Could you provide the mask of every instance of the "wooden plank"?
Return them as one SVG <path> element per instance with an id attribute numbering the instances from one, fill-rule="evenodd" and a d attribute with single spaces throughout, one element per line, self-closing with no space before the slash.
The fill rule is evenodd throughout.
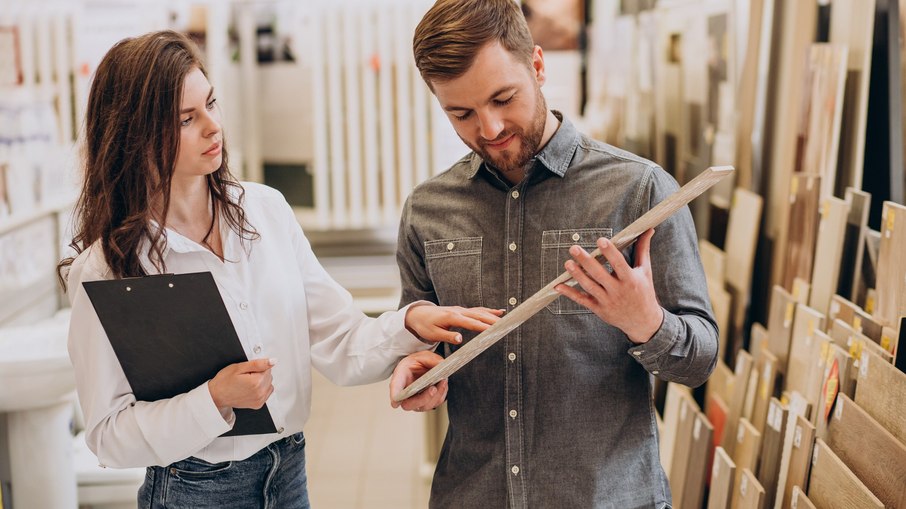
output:
<path id="1" fill-rule="evenodd" d="M 853 360 L 848 351 L 833 343 L 828 352 L 825 374 L 821 390 L 819 405 L 817 409 L 815 421 L 817 437 L 824 439 L 827 434 L 827 424 L 830 418 L 837 395 L 842 393 L 852 397 L 855 389 L 855 378 L 856 373 L 853 367 Z"/>
<path id="2" fill-rule="evenodd" d="M 772 289 L 769 315 L 768 320 L 768 334 L 769 340 L 768 349 L 780 362 L 782 371 L 786 373 L 786 366 L 788 362 L 793 324 L 797 301 L 792 294 L 777 284 Z"/>
<path id="3" fill-rule="evenodd" d="M 561 295 L 553 289 L 560 284 L 576 284 L 568 272 L 563 273 L 510 312 L 489 328 L 461 346 L 460 348 L 403 390 L 393 396 L 395 401 L 401 401 L 450 376 L 459 369 L 534 315 Z M 629 246 L 641 235 L 648 230 L 655 227 L 719 181 L 733 172 L 733 168 L 729 166 L 708 168 L 687 184 L 662 201 L 613 237 L 610 242 L 620 251 Z M 600 249 L 596 249 L 590 254 L 595 257 L 601 257 Z"/>
<path id="4" fill-rule="evenodd" d="M 737 354 L 736 364 L 734 370 L 734 379 L 732 396 L 727 401 L 729 408 L 729 412 L 726 426 L 721 445 L 732 456 L 734 453 L 737 441 L 737 429 L 742 414 L 748 387 L 748 383 L 754 364 L 752 356 L 744 350 L 740 350 Z"/>
<path id="5" fill-rule="evenodd" d="M 884 507 L 883 503 L 870 491 L 827 445 L 822 439 L 818 438 L 814 449 L 809 485 L 807 494 L 816 507 L 848 507 L 864 509 Z"/>
<path id="6" fill-rule="evenodd" d="M 718 359 L 724 359 L 729 345 L 732 338 L 732 332 L 730 324 L 732 301 L 731 294 L 722 286 L 717 286 L 708 282 L 708 291 L 712 306 L 712 310 L 718 327 Z"/>
<path id="7" fill-rule="evenodd" d="M 842 253 L 848 209 L 846 201 L 831 196 L 824 199 L 821 206 L 821 216 L 816 244 L 814 268 L 813 270 L 809 306 L 827 315 L 831 298 L 836 290 Z"/>
<path id="8" fill-rule="evenodd" d="M 736 491 L 739 495 L 737 503 L 733 507 L 741 509 L 762 509 L 765 501 L 765 490 L 751 470 L 747 468 L 742 470 L 739 487 Z"/>
<path id="9" fill-rule="evenodd" d="M 712 284 L 722 288 L 724 284 L 724 275 L 726 271 L 726 253 L 722 250 L 707 240 L 701 239 L 699 242 L 699 250 L 704 271 L 709 284 Z"/>
<path id="10" fill-rule="evenodd" d="M 824 329 L 824 315 L 816 310 L 799 304 L 795 312 L 787 368 L 784 375 L 784 386 L 787 391 L 797 391 L 807 396 L 807 381 L 809 370 L 809 365 L 812 361 L 812 356 L 815 346 L 815 334 Z"/>
<path id="11" fill-rule="evenodd" d="M 708 471 L 708 464 L 713 446 L 713 428 L 704 414 L 697 411 L 694 416 L 691 447 L 689 455 L 682 499 L 676 498 L 674 500 L 681 500 L 681 504 L 676 507 L 680 508 L 701 508 L 703 504 L 706 478 Z"/>
<path id="12" fill-rule="evenodd" d="M 754 358 L 758 358 L 761 351 L 769 351 L 769 342 L 770 340 L 768 330 L 761 324 L 757 322 L 752 324 L 750 335 L 750 345 L 749 349 Z"/>
<path id="13" fill-rule="evenodd" d="M 739 187 L 734 190 L 730 209 L 725 247 L 726 253 L 726 266 L 725 279 L 728 285 L 739 293 L 746 296 L 750 294 L 754 260 L 761 221 L 762 197 L 755 193 Z"/>
<path id="14" fill-rule="evenodd" d="M 797 173 L 792 176 L 790 182 L 788 227 L 787 228 L 787 249 L 783 256 L 785 260 L 784 264 L 785 268 L 782 286 L 787 289 L 791 289 L 794 278 L 798 277 L 811 281 L 813 262 L 819 219 L 819 201 L 821 190 L 821 179 L 818 175 Z"/>
<path id="15" fill-rule="evenodd" d="M 877 293 L 875 289 L 877 282 L 877 274 L 880 252 L 880 248 L 881 232 L 866 227 L 863 232 L 865 240 L 863 262 L 859 268 L 860 272 L 860 285 L 854 302 L 863 307 L 874 316 L 877 311 Z"/>
<path id="16" fill-rule="evenodd" d="M 776 497 L 785 435 L 788 422 L 789 409 L 776 398 L 771 397 L 766 425 L 762 434 L 762 446 L 759 463 L 757 477 L 765 492 L 765 500 L 773 501 Z"/>
<path id="17" fill-rule="evenodd" d="M 683 500 L 686 487 L 686 479 L 689 474 L 690 455 L 693 450 L 693 433 L 696 416 L 699 411 L 698 406 L 688 393 L 680 393 L 680 403 L 674 451 L 672 458 L 672 463 L 669 476 L 669 480 L 674 500 Z"/>
<path id="18" fill-rule="evenodd" d="M 875 495 L 888 507 L 897 508 L 906 508 L 906 461 L 906 446 L 898 441 L 893 435 L 848 397 L 842 394 L 838 398 L 828 429 L 827 444 L 843 462 L 865 485 Z"/>
<path id="19" fill-rule="evenodd" d="M 707 509 L 725 509 L 730 506 L 731 498 L 731 493 L 734 487 L 733 483 L 735 479 L 735 464 L 723 448 L 718 446 L 715 450 L 710 482 L 710 489 L 708 499 Z"/>
<path id="20" fill-rule="evenodd" d="M 900 316 L 906 315 L 906 259 L 902 256 L 906 249 L 906 206 L 887 201 L 883 206 L 881 226 L 881 235 L 876 284 L 877 296 L 875 315 L 879 322 L 888 326 L 895 326 Z"/>
<path id="21" fill-rule="evenodd" d="M 812 423 L 816 423 L 818 410 L 824 408 L 822 390 L 824 385 L 828 361 L 831 357 L 833 341 L 826 333 L 816 331 L 813 343 L 806 366 L 808 373 L 802 395 L 810 407 L 810 411 L 807 415 Z"/>
<path id="22" fill-rule="evenodd" d="M 790 508 L 793 509 L 816 509 L 816 507 L 808 498 L 803 492 L 799 486 L 795 486 L 792 496 Z"/>
<path id="23" fill-rule="evenodd" d="M 713 434 L 714 446 L 718 446 L 722 442 L 723 436 L 725 430 L 728 413 L 728 407 L 725 401 L 717 394 L 712 394 L 706 401 L 705 415 L 713 428 Z"/>
<path id="24" fill-rule="evenodd" d="M 853 301 L 857 301 L 857 290 L 860 284 L 860 271 L 854 269 L 861 266 L 864 249 L 864 229 L 867 225 L 871 201 L 871 194 L 851 187 L 847 187 L 845 194 L 845 199 L 849 206 L 849 212 L 847 218 L 846 232 L 843 245 L 843 255 L 841 261 L 838 285 L 836 293 Z"/>
<path id="25" fill-rule="evenodd" d="M 862 350 L 866 349 L 881 357 L 886 362 L 893 363 L 893 356 L 888 351 L 884 350 L 880 344 L 875 342 L 849 325 L 838 319 L 832 325 L 830 335 L 835 344 L 849 351 L 854 360 L 858 361 L 861 357 Z M 854 367 L 858 368 L 858 364 Z"/>
<path id="26" fill-rule="evenodd" d="M 777 386 L 779 377 L 779 373 L 777 368 L 779 364 L 777 358 L 769 352 L 763 352 L 759 357 L 755 365 L 755 371 L 758 376 L 757 388 L 751 422 L 760 432 L 764 432 L 766 424 L 770 422 L 769 415 L 770 403 L 773 397 L 777 392 Z"/>
<path id="27" fill-rule="evenodd" d="M 855 402 L 902 443 L 906 444 L 906 393 L 906 375 L 871 352 L 864 351 L 860 364 L 858 383 L 856 387 Z"/>
<path id="28" fill-rule="evenodd" d="M 791 292 L 795 300 L 799 303 L 807 305 L 811 294 L 811 286 L 809 282 L 801 278 L 793 278 L 793 287 Z"/>
<path id="29" fill-rule="evenodd" d="M 896 329 L 885 326 L 882 329 L 881 337 L 879 343 L 884 349 L 890 353 L 896 360 L 896 353 L 899 340 L 899 335 Z"/>
<path id="30" fill-rule="evenodd" d="M 749 4 L 749 11 L 746 17 L 748 27 L 742 64 L 738 82 L 737 105 L 737 119 L 735 133 L 735 161 L 738 170 L 737 179 L 737 185 L 744 188 L 752 188 L 753 178 L 753 169 L 752 165 L 754 152 L 752 137 L 755 127 L 759 85 L 764 86 L 759 81 L 758 77 L 760 54 L 762 43 L 762 38 L 770 38 L 763 34 L 763 24 L 766 12 L 764 0 L 751 0 Z M 773 8 L 769 7 L 767 12 L 772 12 Z"/>
<path id="31" fill-rule="evenodd" d="M 660 437 L 660 441 L 659 445 L 661 462 L 665 473 L 669 476 L 672 466 L 672 461 L 674 452 L 676 445 L 676 436 L 679 423 L 680 408 L 684 400 L 683 395 L 689 395 L 689 388 L 675 383 L 668 383 L 666 393 L 663 416 L 664 428 L 664 432 Z"/>
<path id="32" fill-rule="evenodd" d="M 853 302 L 839 295 L 833 295 L 828 313 L 828 327 L 832 326 L 834 319 L 840 319 L 861 333 L 880 343 L 883 326 L 864 310 Z"/>
<path id="33" fill-rule="evenodd" d="M 838 168 L 839 180 L 834 193 L 841 196 L 846 186 L 862 188 L 862 180 L 868 104 L 869 82 L 873 43 L 875 8 L 875 0 L 833 0 L 831 13 L 829 42 L 844 45 L 848 48 L 846 89 L 844 101 L 846 105 L 842 119 L 843 129 L 840 133 L 840 152 Z"/>
<path id="34" fill-rule="evenodd" d="M 736 477 L 734 485 L 738 488 L 734 490 L 732 507 L 738 507 L 741 500 L 739 487 L 741 486 L 744 470 L 754 471 L 757 467 L 761 445 L 761 435 L 747 419 L 743 418 L 739 421 L 738 430 L 734 439 L 735 443 L 734 450 L 731 456 L 737 468 Z"/>
<path id="35" fill-rule="evenodd" d="M 789 441 L 784 444 L 785 449 L 781 463 L 785 462 L 787 466 L 785 477 L 781 480 L 784 490 L 778 490 L 776 501 L 780 503 L 780 507 L 788 508 L 792 506 L 793 493 L 796 487 L 803 487 L 807 486 L 815 436 L 815 428 L 803 415 L 798 415 L 791 419 L 792 433 Z"/>
<path id="36" fill-rule="evenodd" d="M 722 360 L 718 360 L 714 370 L 709 378 L 705 387 L 705 399 L 706 403 L 712 396 L 718 396 L 725 404 L 731 399 L 733 392 L 733 386 L 735 377 L 733 372 Z"/>

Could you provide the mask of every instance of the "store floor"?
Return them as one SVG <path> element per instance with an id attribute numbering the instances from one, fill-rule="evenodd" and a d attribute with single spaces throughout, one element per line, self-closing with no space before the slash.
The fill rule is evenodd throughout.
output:
<path id="1" fill-rule="evenodd" d="M 337 387 L 315 371 L 313 375 L 313 394 L 312 415 L 305 430 L 310 499 L 314 509 L 422 509 L 427 507 L 429 492 L 429 479 L 420 474 L 425 452 L 425 422 L 422 414 L 404 412 L 390 408 L 387 382 L 358 387 Z"/>

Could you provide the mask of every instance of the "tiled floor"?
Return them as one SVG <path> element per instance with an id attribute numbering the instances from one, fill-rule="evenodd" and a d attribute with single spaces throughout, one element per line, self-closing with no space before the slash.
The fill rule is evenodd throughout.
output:
<path id="1" fill-rule="evenodd" d="M 424 461 L 426 428 L 424 415 L 405 412 L 390 408 L 387 382 L 358 387 L 336 387 L 315 371 L 313 375 L 313 393 L 312 416 L 305 429 L 310 499 L 314 509 L 419 509 L 427 507 L 430 480 L 419 472 Z"/>

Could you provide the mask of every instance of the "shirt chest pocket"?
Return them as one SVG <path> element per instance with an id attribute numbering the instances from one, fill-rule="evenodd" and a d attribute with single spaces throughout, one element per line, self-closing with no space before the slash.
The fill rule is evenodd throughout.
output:
<path id="1" fill-rule="evenodd" d="M 483 306 L 481 289 L 482 236 L 462 238 L 433 240 L 425 242 L 425 257 L 428 273 L 434 286 L 439 305 L 452 305 L 468 307 Z"/>
<path id="2" fill-rule="evenodd" d="M 602 237 L 611 238 L 613 234 L 612 228 L 587 228 L 583 229 L 571 229 L 549 230 L 542 232 L 541 274 L 543 278 L 541 283 L 546 284 L 564 272 L 564 263 L 572 258 L 569 252 L 569 248 L 574 245 L 578 245 L 589 251 L 595 250 L 597 239 Z M 554 314 L 575 314 L 592 313 L 588 309 L 577 304 L 568 298 L 561 296 L 546 306 L 548 311 Z"/>

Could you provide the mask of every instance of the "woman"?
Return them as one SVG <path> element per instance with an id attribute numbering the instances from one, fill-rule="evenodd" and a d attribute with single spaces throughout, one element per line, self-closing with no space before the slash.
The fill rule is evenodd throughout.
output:
<path id="1" fill-rule="evenodd" d="M 185 36 L 165 30 L 120 42 L 107 53 L 96 71 L 86 112 L 84 184 L 79 201 L 77 231 L 72 244 L 78 255 L 60 263 L 61 280 L 66 268 L 72 311 L 69 346 L 87 430 L 85 438 L 102 465 L 117 467 L 148 466 L 146 479 L 139 492 L 139 507 L 308 507 L 302 428 L 309 415 L 312 365 L 337 384 L 360 384 L 386 379 L 395 364 L 407 354 L 431 348 L 427 341 L 462 341 L 449 327 L 485 330 L 500 313 L 483 308 L 444 308 L 420 303 L 371 319 L 354 309 L 350 295 L 330 279 L 316 259 L 288 204 L 277 191 L 258 184 L 238 184 L 228 172 L 226 150 L 215 97 L 196 49 Z M 136 401 L 81 282 L 169 272 L 180 273 L 211 271 L 250 361 L 226 366 L 208 382 L 182 395 L 154 402 Z M 279 434 L 221 438 L 235 420 L 233 408 L 260 408 L 266 401 Z M 447 387 L 442 382 L 419 396 L 418 406 L 431 409 L 442 401 Z"/>

